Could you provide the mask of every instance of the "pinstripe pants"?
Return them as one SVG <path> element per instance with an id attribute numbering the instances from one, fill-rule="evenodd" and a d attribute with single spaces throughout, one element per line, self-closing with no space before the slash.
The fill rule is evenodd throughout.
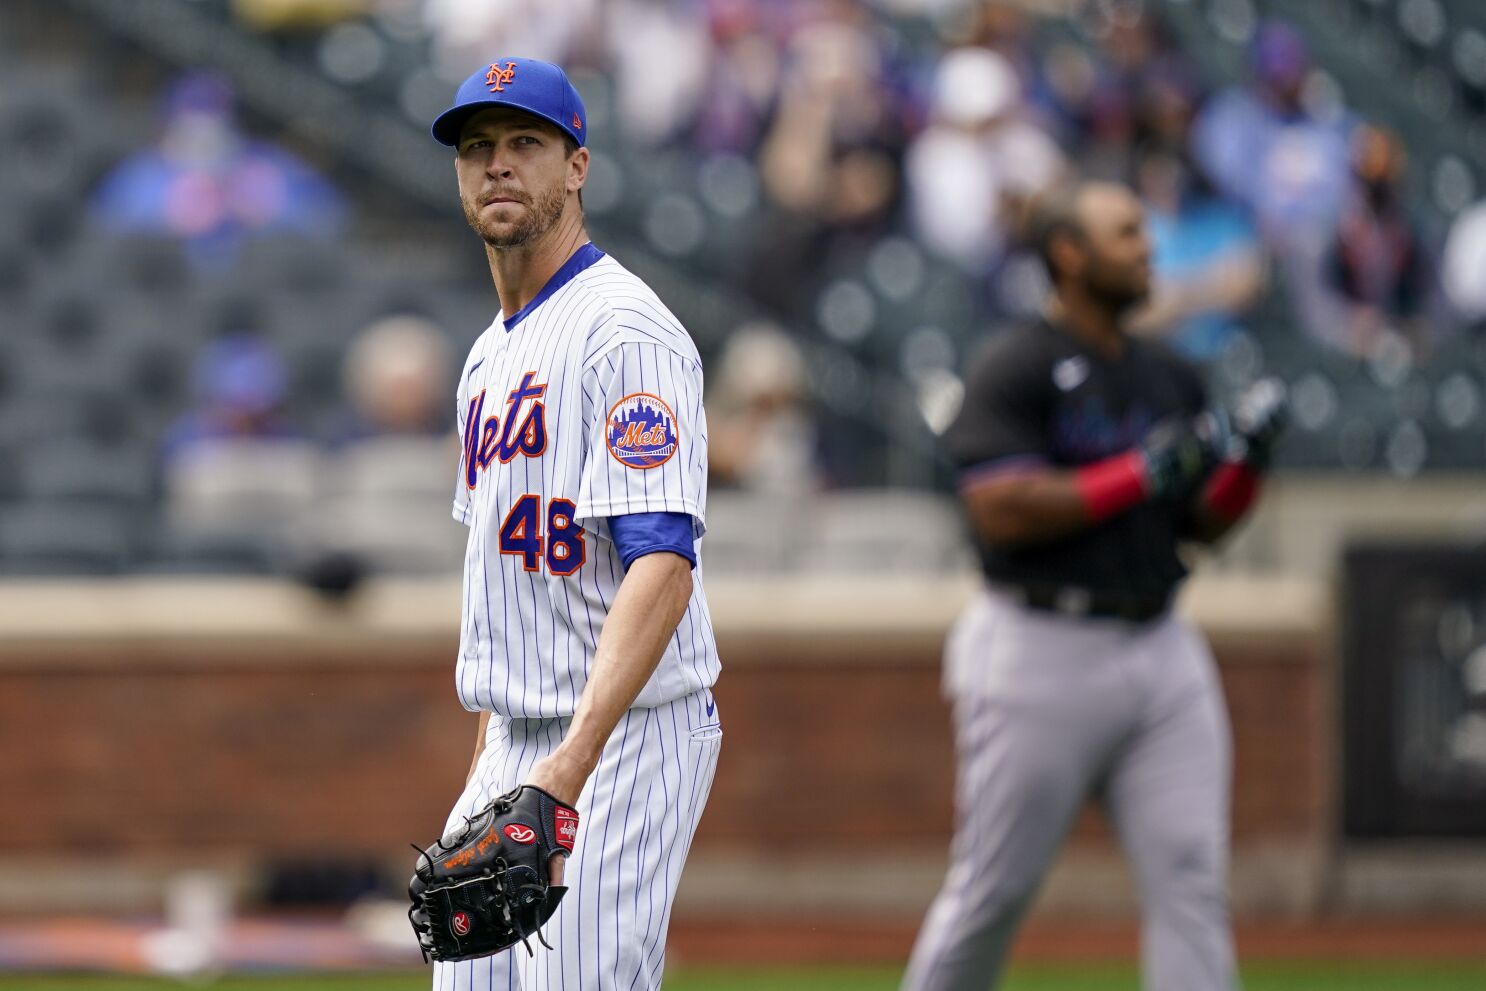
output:
<path id="1" fill-rule="evenodd" d="M 532 957 L 519 945 L 495 956 L 434 966 L 433 991 L 652 991 L 661 987 L 668 922 L 678 880 L 710 789 L 720 749 L 722 732 L 711 693 L 704 691 L 657 707 L 631 709 L 619 722 L 577 803 L 581 821 L 576 848 L 565 866 L 565 883 L 571 888 L 544 932 L 554 952 L 536 946 Z M 493 798 L 523 782 L 536 761 L 555 750 L 570 723 L 569 719 L 508 719 L 492 714 L 477 768 L 450 816 L 446 833 Z"/>
<path id="2" fill-rule="evenodd" d="M 957 823 L 948 875 L 921 929 L 903 984 L 904 991 L 983 991 L 996 986 L 1018 925 L 1085 798 L 1100 795 L 1134 869 L 1142 905 L 1143 987 L 1148 991 L 1229 991 L 1236 986 L 1227 899 L 1230 739 L 1226 711 L 1210 650 L 1190 624 L 1169 615 L 1140 625 L 1030 611 L 992 590 L 975 601 L 960 618 L 949 638 L 945 658 L 946 688 L 954 704 L 957 758 Z"/>

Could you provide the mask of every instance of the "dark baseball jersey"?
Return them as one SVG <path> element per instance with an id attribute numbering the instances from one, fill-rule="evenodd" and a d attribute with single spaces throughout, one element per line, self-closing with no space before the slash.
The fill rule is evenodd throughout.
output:
<path id="1" fill-rule="evenodd" d="M 963 407 L 944 438 L 960 469 L 962 487 L 996 474 L 1043 466 L 1073 468 L 1105 459 L 1133 447 L 1157 423 L 1169 417 L 1196 415 L 1206 404 L 1204 385 L 1196 370 L 1160 344 L 1132 338 L 1117 358 L 1092 349 L 1073 333 L 1043 320 L 999 333 L 973 363 L 967 375 Z M 1095 526 L 1055 540 L 1012 547 L 979 544 L 984 570 L 991 580 L 1026 585 L 1066 585 L 1143 598 L 1166 597 L 1187 572 L 1177 552 L 1188 516 L 1184 503 L 1146 502 Z"/>

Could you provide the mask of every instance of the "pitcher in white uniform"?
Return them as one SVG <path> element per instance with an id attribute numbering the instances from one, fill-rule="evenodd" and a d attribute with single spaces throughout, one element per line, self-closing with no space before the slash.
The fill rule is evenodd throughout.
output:
<path id="1" fill-rule="evenodd" d="M 555 953 L 515 951 L 434 968 L 435 991 L 659 989 L 672 899 L 717 766 L 722 731 L 711 689 L 721 669 L 697 563 L 706 503 L 707 434 L 699 356 L 686 330 L 642 281 L 588 241 L 580 197 L 590 164 L 582 100 L 559 66 L 532 60 L 499 57 L 469 76 L 433 127 L 434 138 L 453 148 L 465 219 L 484 243 L 501 311 L 473 345 L 460 377 L 456 408 L 463 444 L 453 515 L 469 527 L 456 688 L 464 707 L 481 714 L 474 762 L 448 828 L 518 784 L 534 784 L 578 809 L 582 822 L 574 852 L 557 878 L 571 889 L 546 930 Z"/>

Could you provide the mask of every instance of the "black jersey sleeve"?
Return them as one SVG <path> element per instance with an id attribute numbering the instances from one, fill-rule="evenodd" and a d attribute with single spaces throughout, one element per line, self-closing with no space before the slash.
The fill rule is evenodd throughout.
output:
<path id="1" fill-rule="evenodd" d="M 1042 347 L 1024 331 L 1008 331 L 991 342 L 971 365 L 965 379 L 965 393 L 960 411 L 944 435 L 945 446 L 961 473 L 1019 459 L 1044 459 L 1047 453 L 1049 371 L 1037 367 L 1048 363 Z"/>
<path id="2" fill-rule="evenodd" d="M 1161 345 L 1160 350 L 1179 389 L 1184 412 L 1195 415 L 1207 407 L 1209 401 L 1207 388 L 1203 378 L 1197 367 L 1177 353 Z"/>

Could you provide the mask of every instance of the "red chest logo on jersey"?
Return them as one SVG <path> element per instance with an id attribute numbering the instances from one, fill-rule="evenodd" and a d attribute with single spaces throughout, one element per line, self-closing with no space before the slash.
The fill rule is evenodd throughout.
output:
<path id="1" fill-rule="evenodd" d="M 486 469 L 494 459 L 505 465 L 519 455 L 536 458 L 546 450 L 545 405 L 540 401 L 545 392 L 546 384 L 533 384 L 536 372 L 526 372 L 517 388 L 507 395 L 503 429 L 501 416 L 493 415 L 483 420 L 486 395 L 484 390 L 469 403 L 463 442 L 467 488 L 475 489 L 480 471 Z"/>
<path id="2" fill-rule="evenodd" d="M 608 450 L 616 460 L 628 467 L 642 469 L 658 467 L 670 459 L 679 446 L 676 417 L 669 406 L 656 396 L 645 393 L 636 393 L 622 399 L 609 411 L 606 437 Z"/>

